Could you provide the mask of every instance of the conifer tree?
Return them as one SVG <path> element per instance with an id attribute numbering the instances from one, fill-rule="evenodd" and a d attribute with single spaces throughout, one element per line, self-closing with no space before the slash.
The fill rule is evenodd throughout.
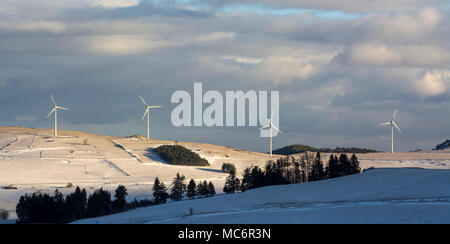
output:
<path id="1" fill-rule="evenodd" d="M 324 170 L 322 161 L 320 153 L 318 151 L 314 161 L 309 179 L 309 181 L 319 181 L 324 179 Z"/>
<path id="2" fill-rule="evenodd" d="M 351 167 L 350 162 L 348 159 L 348 158 L 347 154 L 343 153 L 345 154 L 341 154 L 339 158 L 339 168 L 338 177 L 343 176 L 350 174 Z"/>
<path id="3" fill-rule="evenodd" d="M 160 182 L 159 178 L 157 176 L 156 178 L 153 187 L 153 192 L 154 200 L 156 204 L 163 204 L 167 202 L 168 194 L 166 191 L 166 187 L 165 187 L 164 183 Z"/>
<path id="4" fill-rule="evenodd" d="M 249 189 L 251 189 L 252 185 L 252 175 L 251 170 L 250 168 L 246 168 L 244 171 L 243 177 L 241 185 L 241 191 L 244 192 Z"/>
<path id="5" fill-rule="evenodd" d="M 238 192 L 240 184 L 240 180 L 237 178 L 236 177 L 235 172 L 231 172 L 227 178 L 226 177 L 226 182 L 223 190 L 225 194 L 230 194 Z"/>
<path id="6" fill-rule="evenodd" d="M 180 176 L 180 175 L 178 172 L 175 179 L 174 177 L 173 184 L 171 191 L 171 195 L 170 196 L 172 200 L 176 201 L 180 201 L 183 197 L 186 191 L 186 184 L 184 183 L 185 179 L 185 176 Z"/>
<path id="7" fill-rule="evenodd" d="M 117 189 L 115 191 L 115 200 L 113 203 L 113 207 L 115 211 L 122 211 L 126 210 L 126 204 L 127 206 L 126 197 L 128 195 L 127 190 L 124 186 L 120 185 L 119 185 Z"/>
<path id="8" fill-rule="evenodd" d="M 194 199 L 197 194 L 197 186 L 194 180 L 195 179 L 191 179 L 187 187 L 187 197 L 191 199 Z"/>
<path id="9" fill-rule="evenodd" d="M 215 188 L 212 182 L 209 182 L 208 187 L 209 198 L 210 197 L 215 196 L 216 194 Z"/>
<path id="10" fill-rule="evenodd" d="M 100 189 L 95 191 L 88 199 L 87 213 L 88 217 L 97 217 L 111 214 L 112 206 L 111 198 L 111 194 L 101 188 Z"/>
<path id="11" fill-rule="evenodd" d="M 332 154 L 331 153 L 328 164 L 326 171 L 327 178 L 332 179 L 330 178 L 335 178 L 339 176 L 338 173 L 338 161 L 337 157 L 336 157 Z"/>
<path id="12" fill-rule="evenodd" d="M 353 154 L 350 160 L 351 164 L 351 174 L 359 174 L 361 171 L 360 164 L 356 156 L 356 154 Z"/>

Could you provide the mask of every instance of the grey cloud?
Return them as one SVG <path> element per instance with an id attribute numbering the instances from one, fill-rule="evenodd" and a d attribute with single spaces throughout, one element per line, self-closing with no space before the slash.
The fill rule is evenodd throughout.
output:
<path id="1" fill-rule="evenodd" d="M 71 7 L 53 6 L 54 13 L 41 12 L 35 16 L 25 17 L 30 8 L 22 6 L 13 11 L 16 21 L 4 16 L 0 17 L 0 125 L 21 125 L 47 128 L 52 124 L 44 118 L 50 107 L 49 93 L 53 93 L 60 104 L 74 110 L 63 114 L 63 128 L 119 135 L 144 133 L 144 125 L 140 120 L 144 109 L 137 96 L 141 95 L 154 104 L 163 105 L 164 109 L 155 112 L 152 120 L 154 138 L 209 142 L 267 152 L 267 141 L 260 138 L 254 128 L 174 128 L 169 122 L 171 110 L 175 105 L 170 103 L 170 94 L 180 89 L 192 92 L 194 82 L 203 81 L 205 90 L 279 90 L 281 95 L 281 129 L 286 132 L 275 139 L 276 147 L 292 143 L 304 143 L 316 146 L 361 146 L 384 150 L 386 131 L 376 125 L 379 119 L 390 116 L 394 108 L 399 108 L 402 126 L 407 132 L 399 138 L 399 147 L 405 151 L 423 145 L 438 144 L 443 134 L 449 133 L 450 114 L 449 83 L 446 90 L 424 98 L 414 86 L 418 73 L 432 69 L 440 70 L 449 65 L 447 59 L 418 59 L 418 47 L 440 47 L 441 54 L 449 51 L 447 31 L 450 25 L 445 10 L 436 10 L 442 17 L 423 33 L 414 31 L 399 35 L 385 29 L 391 22 L 399 25 L 401 17 L 420 20 L 420 11 L 413 11 L 418 1 L 398 12 L 386 13 L 371 12 L 359 19 L 326 20 L 310 14 L 286 16 L 260 15 L 245 15 L 230 16 L 215 14 L 214 10 L 203 12 L 182 9 L 178 6 L 163 6 L 147 3 L 136 6 L 113 9 L 94 7 L 85 4 Z M 392 63 L 350 62 L 351 51 L 368 43 L 381 44 L 401 54 L 402 58 Z M 315 72 L 300 72 L 306 65 L 313 65 Z M 326 9 L 336 9 L 331 4 Z M 369 45 L 368 51 L 376 50 Z"/>

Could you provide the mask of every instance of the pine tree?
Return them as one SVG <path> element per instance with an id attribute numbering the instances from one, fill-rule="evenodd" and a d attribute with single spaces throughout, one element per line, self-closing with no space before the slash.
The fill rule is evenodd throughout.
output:
<path id="1" fill-rule="evenodd" d="M 176 201 L 180 201 L 183 197 L 186 191 L 186 184 L 184 183 L 185 179 L 185 176 L 180 176 L 180 174 L 178 172 L 175 179 L 174 177 L 173 184 L 173 186 L 171 190 L 171 194 L 170 196 L 172 200 Z"/>
<path id="2" fill-rule="evenodd" d="M 293 163 L 294 165 L 294 183 L 303 183 L 302 174 L 300 168 L 300 163 L 296 160 L 295 159 Z"/>
<path id="3" fill-rule="evenodd" d="M 70 220 L 76 220 L 85 218 L 87 213 L 87 194 L 85 189 L 81 190 L 78 186 L 76 189 L 74 193 L 70 194 L 66 197 L 66 202 L 68 210 L 67 211 L 71 214 L 70 218 L 72 219 Z"/>
<path id="4" fill-rule="evenodd" d="M 345 154 L 341 154 L 339 158 L 339 172 L 338 176 L 342 176 L 349 175 L 351 170 L 350 160 L 349 162 L 347 154 L 343 153 Z"/>
<path id="5" fill-rule="evenodd" d="M 115 191 L 115 200 L 113 203 L 113 209 L 117 211 L 122 211 L 126 210 L 126 204 L 127 206 L 126 197 L 128 195 L 127 190 L 124 186 L 120 185 L 119 185 L 117 189 Z"/>
<path id="6" fill-rule="evenodd" d="M 246 168 L 244 171 L 243 177 L 241 185 L 241 191 L 244 192 L 249 189 L 251 189 L 252 185 L 252 175 L 250 169 L 251 168 Z"/>
<path id="7" fill-rule="evenodd" d="M 258 166 L 256 166 L 252 168 L 251 173 L 251 182 L 250 189 L 252 189 L 265 186 L 266 185 L 266 181 L 264 173 Z"/>
<path id="8" fill-rule="evenodd" d="M 338 170 L 339 172 L 339 167 L 338 162 L 339 164 L 337 157 L 336 157 L 332 154 L 331 153 L 328 164 L 326 171 L 326 174 L 327 178 L 331 179 L 334 178 L 339 177 Z"/>
<path id="9" fill-rule="evenodd" d="M 54 200 L 54 214 L 53 223 L 64 223 L 72 221 L 71 216 L 72 218 L 71 213 L 67 211 L 67 206 L 66 202 L 62 193 L 57 190 L 55 190 L 53 198 Z"/>
<path id="10" fill-rule="evenodd" d="M 236 178 L 235 172 L 231 172 L 227 178 L 226 177 L 226 182 L 223 190 L 225 194 L 230 194 L 238 192 L 240 184 L 240 180 Z"/>
<path id="11" fill-rule="evenodd" d="M 209 182 L 208 187 L 209 198 L 210 197 L 215 196 L 216 194 L 215 188 L 212 182 Z"/>
<path id="12" fill-rule="evenodd" d="M 197 187 L 195 182 L 194 179 L 191 179 L 187 187 L 187 197 L 191 199 L 194 199 L 197 194 Z"/>
<path id="13" fill-rule="evenodd" d="M 197 187 L 197 196 L 199 197 L 203 197 L 207 196 L 208 192 L 207 189 L 208 188 L 204 186 L 208 184 L 204 184 L 207 182 L 205 180 L 204 182 L 200 182 Z"/>
<path id="14" fill-rule="evenodd" d="M 207 197 L 209 194 L 208 184 L 206 180 L 204 182 L 203 180 L 202 187 L 202 196 L 203 196 Z"/>
<path id="15" fill-rule="evenodd" d="M 95 191 L 88 199 L 87 213 L 88 217 L 97 217 L 111 214 L 112 206 L 111 197 L 110 193 L 100 188 L 101 189 Z"/>
<path id="16" fill-rule="evenodd" d="M 168 194 L 166 191 L 166 187 L 165 187 L 164 183 L 160 182 L 157 176 L 156 178 L 153 187 L 153 192 L 154 200 L 156 204 L 163 204 L 167 202 Z"/>
<path id="17" fill-rule="evenodd" d="M 309 181 L 319 181 L 324 179 L 324 170 L 322 161 L 321 157 L 320 152 L 317 152 L 317 154 L 312 167 L 311 173 L 309 179 Z"/>
<path id="18" fill-rule="evenodd" d="M 359 174 L 361 171 L 360 164 L 355 154 L 353 154 L 350 160 L 351 164 L 351 174 Z"/>

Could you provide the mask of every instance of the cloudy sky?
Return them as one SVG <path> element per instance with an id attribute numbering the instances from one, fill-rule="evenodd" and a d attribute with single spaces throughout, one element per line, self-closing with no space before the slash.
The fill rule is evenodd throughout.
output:
<path id="1" fill-rule="evenodd" d="M 164 109 L 152 110 L 152 138 L 197 141 L 233 146 L 258 151 L 268 151 L 267 139 L 261 138 L 255 127 L 235 128 L 174 128 L 170 121 L 171 110 L 177 105 L 170 103 L 171 94 L 177 90 L 193 91 L 193 83 L 202 81 L 204 90 L 280 90 L 280 127 L 285 133 L 274 139 L 275 148 L 291 144 L 307 144 L 319 147 L 356 146 L 389 151 L 390 132 L 388 127 L 379 127 L 377 123 L 388 121 L 395 109 L 399 109 L 398 124 L 404 130 L 397 140 L 397 149 L 404 151 L 419 148 L 430 149 L 450 136 L 450 4 L 445 0 L 359 0 L 260 0 L 41 0 L 0 0 L 0 126 L 24 126 L 42 128 L 52 128 L 52 120 L 44 118 L 51 109 L 50 92 L 61 106 L 70 107 L 73 111 L 60 113 L 60 128 L 123 136 L 145 133 L 145 122 L 140 120 L 145 109 L 137 96 L 142 95 L 152 104 L 163 105 Z"/>

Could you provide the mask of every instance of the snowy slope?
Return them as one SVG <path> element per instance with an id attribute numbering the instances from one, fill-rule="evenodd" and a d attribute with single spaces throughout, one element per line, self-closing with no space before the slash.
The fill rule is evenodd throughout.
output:
<path id="1" fill-rule="evenodd" d="M 212 198 L 178 202 L 163 205 L 144 208 L 120 214 L 92 219 L 83 220 L 75 223 L 259 223 L 406 223 L 450 223 L 450 170 L 436 170 L 411 168 L 401 169 L 379 169 L 368 171 L 362 174 L 344 177 L 331 180 L 304 184 L 267 187 L 232 195 L 223 195 Z M 188 216 L 190 207 L 194 210 L 194 216 Z"/>

